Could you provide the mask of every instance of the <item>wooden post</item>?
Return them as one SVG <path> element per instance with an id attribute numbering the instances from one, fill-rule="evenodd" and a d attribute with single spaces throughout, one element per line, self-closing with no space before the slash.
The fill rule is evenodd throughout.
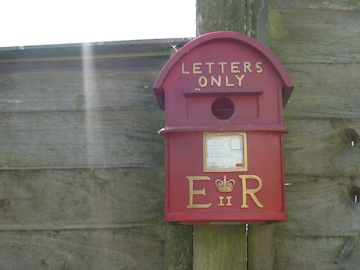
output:
<path id="1" fill-rule="evenodd" d="M 242 0 L 197 0 L 196 15 L 197 36 L 210 32 L 219 31 L 236 31 L 250 36 L 257 39 L 261 42 L 266 43 L 267 29 L 267 12 L 266 1 Z M 247 252 L 247 234 L 245 225 L 210 225 L 208 226 L 194 226 L 193 254 L 193 269 L 247 269 L 248 265 Z M 272 230 L 267 229 L 264 232 L 266 239 L 272 239 Z M 256 227 L 256 231 L 262 233 L 262 227 Z M 261 254 L 269 254 L 265 249 Z M 261 260 L 261 257 L 256 256 L 256 260 Z M 254 238 L 256 243 L 258 238 Z M 266 246 L 265 242 L 262 246 Z"/>
<path id="2" fill-rule="evenodd" d="M 265 225 L 249 225 L 247 244 L 248 244 L 248 263 L 249 269 L 260 270 L 265 270 L 274 269 L 274 259 L 275 255 L 274 240 L 274 226 L 276 225 L 270 224 Z"/>
<path id="3" fill-rule="evenodd" d="M 234 31 L 245 34 L 254 38 L 265 44 L 267 43 L 268 23 L 268 16 L 267 1 L 265 0 L 197 0 L 196 11 L 196 32 L 197 36 L 210 32 L 219 31 Z"/>
<path id="4" fill-rule="evenodd" d="M 246 230 L 245 225 L 218 225 L 200 226 L 194 226 L 194 237 L 193 244 L 194 248 L 193 265 L 193 269 L 246 269 Z"/>
<path id="5" fill-rule="evenodd" d="M 196 13 L 196 32 L 198 36 L 209 32 L 220 31 L 236 31 L 242 33 L 246 33 L 246 0 L 238 0 L 234 1 L 228 0 L 222 0 L 218 1 L 210 0 L 197 0 Z"/>

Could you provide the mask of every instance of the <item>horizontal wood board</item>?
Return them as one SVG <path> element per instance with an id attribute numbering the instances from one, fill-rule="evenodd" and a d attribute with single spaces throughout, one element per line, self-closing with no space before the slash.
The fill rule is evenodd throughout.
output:
<path id="1" fill-rule="evenodd" d="M 294 119 L 285 121 L 289 130 L 289 134 L 285 135 L 285 171 L 287 175 L 299 175 L 339 177 L 342 176 L 357 177 L 360 172 L 359 162 L 360 154 L 360 146 L 358 142 L 354 142 L 354 146 L 346 135 L 348 128 L 360 133 L 360 123 L 359 119 Z M 286 182 L 293 182 L 287 179 Z"/>
<path id="2" fill-rule="evenodd" d="M 135 228 L 131 229 L 68 230 L 46 231 L 0 231 L 0 266 L 2 270 L 25 269 L 107 269 L 111 270 L 120 269 L 164 269 L 164 241 L 159 236 L 158 228 Z"/>
<path id="3" fill-rule="evenodd" d="M 269 10 L 270 19 L 269 24 L 269 42 L 271 50 L 285 63 L 297 64 L 306 63 L 352 63 L 360 61 L 360 30 L 358 26 L 360 22 L 360 12 L 350 10 Z"/>
<path id="4" fill-rule="evenodd" d="M 9 168 L 60 167 L 112 167 L 117 166 L 121 167 L 138 166 L 161 166 L 163 161 L 163 140 L 157 133 L 162 123 L 162 114 L 160 110 L 137 110 L 133 108 L 120 110 L 76 111 L 17 113 L 0 113 L 0 131 L 3 137 L 0 143 L 0 168 Z"/>
<path id="5" fill-rule="evenodd" d="M 331 178 L 327 177 L 287 176 L 288 179 L 294 180 L 290 185 L 286 186 L 287 214 L 287 221 L 277 225 L 278 230 L 283 234 L 316 236 L 339 236 L 344 237 L 357 235 L 360 229 L 360 204 L 352 198 L 350 191 L 353 186 L 360 186 L 360 179 L 357 177 L 335 177 Z"/>
<path id="6" fill-rule="evenodd" d="M 26 46 L 4 47 L 0 48 L 0 62 L 20 62 L 18 63 L 46 61 L 58 63 L 55 61 L 64 62 L 64 60 L 78 60 L 83 58 L 83 56 L 88 58 L 93 56 L 98 59 L 110 59 L 134 57 L 134 56 L 142 58 L 148 56 L 169 56 L 169 51 L 174 48 L 180 48 L 192 39 L 187 38 L 170 38 L 172 39 L 136 40 L 115 41 L 107 42 L 98 42 L 78 43 L 64 44 L 44 45 Z"/>
<path id="7" fill-rule="evenodd" d="M 65 229 L 96 228 L 118 226 L 122 224 L 142 223 L 147 224 L 161 224 L 163 217 L 163 168 L 105 168 L 103 169 L 93 169 L 19 170 L 6 170 L 0 171 L 1 184 L 0 189 L 0 230 Z"/>
<path id="8" fill-rule="evenodd" d="M 159 109 L 152 91 L 151 86 L 166 58 L 150 58 L 146 57 L 142 60 L 147 65 L 131 67 L 132 58 L 121 59 L 124 66 L 121 70 L 109 59 L 105 60 L 107 70 L 90 64 L 91 68 L 83 68 L 83 70 L 69 70 L 67 59 L 57 65 L 63 69 L 38 70 L 44 63 L 33 63 L 35 69 L 23 68 L 15 72 L 0 73 L 0 85 L 1 89 L 0 98 L 0 129 L 3 135 L 3 139 L 0 143 L 0 168 L 47 167 L 74 167 L 153 166 L 161 165 L 163 161 L 162 139 L 156 133 L 162 126 L 163 113 Z M 139 144 L 139 139 L 145 143 Z M 93 59 L 96 63 L 99 59 Z M 5 66 L 10 63 L 4 62 Z"/>
<path id="9" fill-rule="evenodd" d="M 276 235 L 275 245 L 277 250 L 275 257 L 274 269 L 281 269 L 292 270 L 305 269 L 328 270 L 336 270 L 357 269 L 360 263 L 359 254 L 360 256 L 359 240 L 360 240 L 358 236 L 348 237 L 316 237 L 300 236 Z"/>
<path id="10" fill-rule="evenodd" d="M 0 98 L 0 112 L 42 112 L 102 110 L 108 110 L 124 108 L 135 108 L 142 109 L 157 108 L 156 100 L 152 91 L 152 85 L 156 78 L 162 66 L 165 62 L 165 58 L 159 58 L 149 62 L 147 67 L 141 68 L 120 70 L 115 67 L 109 70 L 99 69 L 95 67 L 90 67 L 85 71 L 81 69 L 73 70 L 68 70 L 65 65 L 64 70 L 48 70 L 44 71 L 40 70 L 22 71 L 7 73 L 0 73 L 0 85 L 1 89 Z M 132 59 L 128 59 L 125 63 L 131 63 Z M 154 67 L 148 66 L 154 61 Z"/>
<path id="11" fill-rule="evenodd" d="M 343 10 L 356 10 L 360 9 L 359 1 L 355 0 L 331 0 L 327 1 L 319 0 L 290 0 L 292 1 L 284 0 L 271 0 L 267 3 L 269 3 L 269 9 L 273 10 L 276 9 L 292 9 L 290 10 L 299 9 L 310 9 Z"/>
<path id="12" fill-rule="evenodd" d="M 360 114 L 359 104 L 360 102 L 359 76 L 360 63 L 322 64 L 315 64 L 311 63 L 302 65 L 298 64 L 286 64 L 287 70 L 294 81 L 295 88 L 291 97 L 288 103 L 284 109 L 285 121 L 287 122 L 293 118 L 302 118 L 311 119 L 315 118 L 338 119 L 358 118 Z"/>

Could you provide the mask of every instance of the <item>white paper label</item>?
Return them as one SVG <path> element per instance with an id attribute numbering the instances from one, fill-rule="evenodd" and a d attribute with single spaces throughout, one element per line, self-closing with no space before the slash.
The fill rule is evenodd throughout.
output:
<path id="1" fill-rule="evenodd" d="M 206 169 L 212 170 L 231 169 L 240 169 L 244 167 L 244 136 L 237 134 L 233 135 L 210 135 L 206 136 L 205 150 L 206 156 Z"/>

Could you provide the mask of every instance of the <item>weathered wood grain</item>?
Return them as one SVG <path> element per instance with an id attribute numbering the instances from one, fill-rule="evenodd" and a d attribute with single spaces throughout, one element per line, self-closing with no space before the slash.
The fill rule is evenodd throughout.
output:
<path id="1" fill-rule="evenodd" d="M 359 192 L 360 154 L 358 131 L 360 127 L 359 116 L 359 108 L 360 100 L 358 96 L 360 51 L 360 32 L 357 26 L 360 21 L 359 1 L 342 0 L 318 1 L 289 1 L 275 0 L 269 2 L 269 43 L 272 50 L 282 61 L 295 83 L 295 88 L 290 101 L 284 109 L 285 123 L 289 129 L 289 134 L 285 135 L 285 159 L 287 220 L 273 226 L 274 256 L 273 265 L 266 269 L 357 269 L 359 265 L 358 227 L 360 206 L 353 196 Z M 251 239 L 256 239 L 249 229 L 249 248 Z M 261 236 L 263 227 L 255 227 Z M 253 255 L 249 251 L 249 259 Z M 352 187 L 355 193 L 351 194 Z"/>
<path id="2" fill-rule="evenodd" d="M 289 134 L 285 134 L 285 171 L 287 175 L 299 175 L 319 176 L 340 177 L 344 176 L 355 177 L 360 174 L 360 147 L 359 142 L 355 141 L 353 147 L 346 135 L 346 131 L 350 128 L 360 133 L 360 121 L 357 119 L 293 119 L 285 122 L 289 130 Z M 286 182 L 293 182 L 287 177 Z"/>
<path id="3" fill-rule="evenodd" d="M 90 62 L 88 67 L 83 66 L 83 70 L 79 69 L 69 70 L 68 63 L 64 60 L 58 64 L 60 71 L 55 68 L 46 70 L 39 68 L 45 62 L 54 62 L 51 58 L 37 63 L 34 59 L 30 61 L 34 65 L 34 69 L 22 68 L 16 72 L 6 72 L 0 74 L 0 85 L 1 89 L 0 98 L 0 127 L 2 138 L 0 149 L 0 167 L 50 167 L 123 166 L 157 165 L 162 164 L 162 139 L 155 134 L 161 128 L 163 114 L 158 108 L 151 86 L 166 58 L 162 57 L 144 61 L 148 66 L 135 66 L 131 58 L 120 59 L 124 65 L 121 69 L 106 57 L 101 68 Z M 4 62 L 0 65 L 8 66 L 10 62 Z M 140 138 L 144 144 L 137 143 Z M 96 62 L 102 59 L 91 59 Z M 150 70 L 151 62 L 154 66 Z"/>
<path id="4" fill-rule="evenodd" d="M 318 0 L 290 0 L 292 1 L 284 0 L 269 0 L 269 9 L 323 9 L 346 10 L 356 10 L 360 9 L 360 6 L 357 0 L 332 0 L 328 1 Z"/>
<path id="5" fill-rule="evenodd" d="M 165 64 L 165 58 L 155 59 L 153 61 L 154 67 L 136 68 L 129 68 L 117 69 L 115 66 L 107 69 L 97 69 L 94 67 L 90 67 L 85 70 L 70 70 L 66 69 L 62 70 L 53 70 L 39 71 L 33 70 L 25 72 L 23 71 L 8 73 L 0 73 L 0 112 L 28 112 L 47 111 L 45 112 L 64 111 L 107 110 L 124 108 L 157 108 L 156 100 L 152 91 L 152 85 L 163 64 Z M 128 58 L 127 62 L 132 62 Z"/>
<path id="6" fill-rule="evenodd" d="M 360 11 L 325 10 L 269 10 L 269 22 L 270 26 L 269 37 L 269 43 L 272 50 L 283 62 L 288 63 L 352 63 L 360 61 L 360 30 L 358 26 L 360 23 Z"/>
<path id="7" fill-rule="evenodd" d="M 301 236 L 281 235 L 276 238 L 276 250 L 275 265 L 274 269 L 281 269 L 292 270 L 305 269 L 328 270 L 358 269 L 360 262 L 360 253 L 359 238 L 358 236 L 350 237 L 333 237 L 321 236 L 317 237 L 309 236 Z"/>
<path id="8" fill-rule="evenodd" d="M 2 138 L 0 142 L 0 168 L 16 167 L 22 168 L 27 167 L 89 167 L 117 166 L 121 167 L 134 166 L 157 166 L 163 163 L 163 140 L 156 132 L 161 128 L 163 114 L 159 109 L 147 110 L 125 108 L 121 110 L 95 111 L 83 112 L 79 111 L 19 113 L 0 113 L 0 131 Z"/>
<path id="9" fill-rule="evenodd" d="M 159 168 L 106 168 L 108 169 L 32 170 L 16 170 L 0 171 L 1 184 L 0 189 L 0 230 L 55 229 L 122 226 L 120 224 L 139 223 L 159 223 L 163 217 L 163 171 Z"/>
<path id="10" fill-rule="evenodd" d="M 0 269 L 189 269 L 192 264 L 192 227 L 169 228 L 163 224 L 163 139 L 156 134 L 163 124 L 163 112 L 158 108 L 151 87 L 158 73 L 169 57 L 171 45 L 178 45 L 177 41 L 153 43 L 98 44 L 92 48 L 87 45 L 54 46 L 8 50 L 0 49 L 0 174 Z"/>
<path id="11" fill-rule="evenodd" d="M 171 38 L 169 39 L 125 40 L 105 42 L 74 43 L 70 44 L 39 45 L 33 46 L 4 47 L 0 49 L 0 62 L 34 62 L 51 60 L 52 61 L 57 60 L 61 61 L 66 60 L 81 59 L 84 55 L 85 57 L 94 56 L 99 59 L 110 59 L 134 57 L 139 57 L 139 59 L 149 56 L 169 56 L 169 51 L 172 45 L 180 47 L 190 40 L 187 38 Z"/>
<path id="12" fill-rule="evenodd" d="M 352 236 L 357 235 L 360 229 L 360 200 L 354 201 L 349 192 L 353 186 L 360 187 L 360 179 L 357 177 L 335 177 L 331 178 L 327 177 L 287 176 L 287 180 L 292 182 L 286 188 L 287 221 L 276 225 L 276 231 L 282 234 L 320 236 Z"/>
<path id="13" fill-rule="evenodd" d="M 267 1 L 259 0 L 255 1 L 247 0 L 232 1 L 226 0 L 220 0 L 216 1 L 210 0 L 198 0 L 196 3 L 196 28 L 197 36 L 216 31 L 233 31 L 245 34 L 265 43 L 267 42 Z"/>
<path id="14" fill-rule="evenodd" d="M 284 109 L 285 117 L 286 121 L 292 118 L 305 118 L 309 119 L 316 118 L 336 118 L 358 118 L 360 114 L 359 106 L 360 102 L 359 75 L 360 63 L 348 63 L 344 64 L 326 64 L 286 65 L 288 71 L 294 81 L 296 87 L 291 97 L 289 102 Z"/>
<path id="15" fill-rule="evenodd" d="M 166 231 L 165 246 L 164 257 L 165 255 L 165 265 L 164 269 L 169 270 L 187 270 L 192 269 L 193 261 L 192 262 L 193 254 L 193 227 L 188 225 L 187 226 L 177 225 L 173 226 L 173 225 L 166 224 L 165 227 Z"/>
<path id="16" fill-rule="evenodd" d="M 164 253 L 164 242 L 159 235 L 159 228 L 153 228 L 114 229 L 110 230 L 84 230 L 30 231 L 4 231 L 0 232 L 0 267 L 2 270 L 25 269 L 82 269 L 87 270 L 94 269 L 105 269 L 109 270 L 122 269 L 163 269 Z"/>
<path id="17" fill-rule="evenodd" d="M 219 1 L 207 0 L 197 0 L 196 3 L 196 18 L 197 36 L 202 35 L 206 33 L 217 31 L 236 31 L 242 33 L 246 33 L 246 1 L 233 1 L 223 0 Z"/>
<path id="18" fill-rule="evenodd" d="M 269 270 L 274 269 L 274 258 L 275 254 L 274 239 L 274 224 L 266 224 L 258 225 L 250 224 L 248 231 L 248 261 L 249 269 L 256 270 Z"/>
<path id="19" fill-rule="evenodd" d="M 194 226 L 194 246 L 193 269 L 205 269 L 209 270 L 226 269 L 230 270 L 234 269 L 246 269 L 246 236 L 245 225 L 213 225 L 209 226 Z"/>

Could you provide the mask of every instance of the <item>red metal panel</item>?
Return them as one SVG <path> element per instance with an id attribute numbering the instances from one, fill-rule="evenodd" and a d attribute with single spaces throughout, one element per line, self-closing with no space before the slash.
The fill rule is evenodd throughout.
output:
<path id="1" fill-rule="evenodd" d="M 237 52 L 232 56 L 227 47 L 223 50 L 217 47 L 217 43 L 230 43 L 247 48 L 255 54 L 260 56 L 267 60 L 265 61 L 270 64 L 272 70 L 276 71 L 278 77 L 280 77 L 282 87 L 283 105 L 285 106 L 291 94 L 294 87 L 293 82 L 279 60 L 278 60 L 274 54 L 263 45 L 257 41 L 244 35 L 234 32 L 225 32 L 216 32 L 203 35 L 191 41 L 180 49 L 168 62 L 162 70 L 154 84 L 153 88 L 160 107 L 163 111 L 165 109 L 164 92 L 166 87 L 164 85 L 172 69 L 178 66 L 180 61 L 193 52 L 197 53 L 197 50 L 204 50 L 202 47 L 208 43 L 215 44 L 213 51 L 206 51 L 207 55 L 215 54 L 228 55 L 232 60 L 237 61 L 239 55 Z M 190 81 L 188 85 L 192 85 Z"/>
<path id="2" fill-rule="evenodd" d="M 244 172 L 203 172 L 203 136 L 202 132 L 192 133 L 177 133 L 167 136 L 167 144 L 169 163 L 167 179 L 166 202 L 167 209 L 165 218 L 169 221 L 194 224 L 226 221 L 246 223 L 255 222 L 272 222 L 286 219 L 285 215 L 282 148 L 282 134 L 278 132 L 254 132 L 247 132 L 248 146 L 248 170 Z M 222 192 L 217 189 L 216 180 L 224 181 L 224 175 L 228 181 L 233 179 L 235 184 L 232 192 Z M 259 186 L 259 178 L 262 185 L 261 189 L 253 194 L 260 203 L 255 202 L 250 193 Z M 249 192 L 244 199 L 244 185 Z M 197 177 L 198 180 L 189 181 L 189 177 Z M 193 185 L 193 192 L 190 191 L 189 185 Z M 198 193 L 204 189 L 204 195 Z M 212 204 L 208 208 L 207 204 Z"/>

